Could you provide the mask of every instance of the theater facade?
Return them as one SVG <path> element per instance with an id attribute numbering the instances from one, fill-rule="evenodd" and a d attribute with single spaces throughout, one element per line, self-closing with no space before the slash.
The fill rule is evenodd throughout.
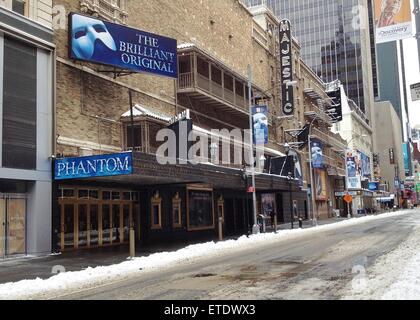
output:
<path id="1" fill-rule="evenodd" d="M 298 215 L 308 219 L 310 215 L 308 192 L 309 179 L 308 154 L 300 151 L 302 176 L 288 176 L 287 164 L 278 166 L 278 161 L 286 156 L 284 145 L 289 139 L 288 131 L 306 123 L 304 89 L 320 79 L 304 80 L 300 65 L 299 46 L 293 40 L 294 77 L 300 82 L 296 90 L 296 110 L 294 116 L 284 117 L 280 107 L 281 97 L 277 39 L 273 34 L 279 22 L 270 11 L 251 12 L 238 1 L 207 2 L 208 10 L 221 19 L 210 19 L 207 11 L 196 7 L 196 0 L 183 1 L 186 12 L 175 11 L 170 17 L 152 3 L 137 11 L 135 1 L 120 1 L 112 7 L 113 14 L 89 0 L 79 1 L 56 0 L 69 12 L 69 30 L 55 30 L 55 39 L 57 47 L 56 84 L 56 131 L 53 191 L 53 247 L 55 251 L 67 251 L 125 244 L 129 239 L 129 229 L 134 227 L 138 243 L 171 243 L 178 240 L 212 239 L 217 236 L 219 219 L 223 222 L 224 235 L 239 235 L 249 233 L 254 223 L 250 164 L 246 162 L 250 141 L 246 133 L 249 128 L 249 102 L 266 107 L 267 140 L 263 149 L 255 148 L 257 215 L 275 213 L 280 223 L 289 223 L 293 218 L 291 203 L 296 205 Z M 168 143 L 167 129 L 175 133 L 175 143 Z M 167 0 L 158 2 L 170 11 L 174 2 Z M 253 76 L 249 87 L 248 66 L 252 66 Z M 81 40 L 84 36 L 95 40 L 88 45 Z M 185 122 L 186 136 L 180 128 Z M 323 91 L 322 84 L 313 89 Z M 197 12 L 193 19 L 188 11 Z M 201 151 L 188 153 L 194 147 Z M 324 92 L 320 99 L 328 100 Z M 175 158 L 168 155 L 175 150 Z M 95 41 L 102 44 L 98 50 Z"/>

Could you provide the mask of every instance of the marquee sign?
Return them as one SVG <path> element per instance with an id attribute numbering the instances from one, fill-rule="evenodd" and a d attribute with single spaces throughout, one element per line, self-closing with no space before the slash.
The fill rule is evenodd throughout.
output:
<path id="1" fill-rule="evenodd" d="M 83 178 L 112 176 L 125 175 L 131 175 L 133 171 L 133 165 L 132 152 L 125 152 L 127 153 L 113 154 L 109 154 L 85 157 L 56 159 L 54 165 L 54 179 L 59 180 L 78 179 Z"/>
<path id="2" fill-rule="evenodd" d="M 294 90 L 293 86 L 288 85 L 293 79 L 293 70 L 292 47 L 291 24 L 289 20 L 281 20 L 279 29 L 280 49 L 281 74 L 282 92 L 282 113 L 286 116 L 290 116 L 294 114 Z"/>
<path id="3" fill-rule="evenodd" d="M 168 77 L 177 78 L 177 41 L 173 39 L 101 20 L 95 18 L 74 13 L 71 13 L 69 17 L 69 52 L 70 58 L 100 64 L 108 65 L 138 72 L 145 72 Z"/>

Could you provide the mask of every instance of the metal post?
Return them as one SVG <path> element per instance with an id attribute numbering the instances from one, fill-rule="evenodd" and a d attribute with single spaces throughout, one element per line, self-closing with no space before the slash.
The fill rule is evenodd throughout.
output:
<path id="1" fill-rule="evenodd" d="M 223 217 L 219 217 L 218 225 L 219 237 L 219 241 L 223 241 Z"/>
<path id="2" fill-rule="evenodd" d="M 132 150 L 134 153 L 135 145 L 134 122 L 133 105 L 132 92 L 133 91 L 129 90 L 129 94 L 130 112 L 131 132 L 132 146 Z M 130 242 L 129 247 L 130 245 L 130 257 L 133 258 L 135 257 L 135 232 L 134 227 L 132 222 L 130 222 L 130 234 L 129 238 Z"/>
<path id="3" fill-rule="evenodd" d="M 274 217 L 274 221 L 275 233 L 277 233 L 278 222 L 277 219 L 277 212 Z"/>
<path id="4" fill-rule="evenodd" d="M 310 129 L 308 141 L 308 145 L 309 163 L 310 174 L 311 190 L 311 200 L 312 204 L 313 226 L 317 226 L 316 208 L 315 195 L 315 189 L 312 164 L 311 144 L 311 131 L 312 123 L 309 129 Z"/>
<path id="5" fill-rule="evenodd" d="M 294 228 L 294 210 L 293 206 L 292 191 L 292 174 L 289 172 L 288 174 L 289 188 L 290 203 L 291 219 L 291 225 L 292 231 Z"/>
<path id="6" fill-rule="evenodd" d="M 248 65 L 248 83 L 249 105 L 249 118 L 250 138 L 249 143 L 250 147 L 249 158 L 249 164 L 251 168 L 253 195 L 253 215 L 254 221 L 253 230 L 253 234 L 259 234 L 260 232 L 257 221 L 257 202 L 256 193 L 255 170 L 254 152 L 253 145 L 253 130 L 252 107 L 253 109 L 252 100 L 252 70 L 251 65 Z"/>
<path id="7" fill-rule="evenodd" d="M 135 231 L 132 225 L 131 224 L 130 231 L 130 256 L 131 258 L 135 258 Z"/>
<path id="8" fill-rule="evenodd" d="M 132 92 L 133 91 L 129 90 L 129 94 L 130 112 L 130 118 L 131 132 L 132 146 L 131 144 L 132 150 L 134 153 L 135 146 L 135 142 L 134 125 L 134 120 L 133 107 Z"/>
<path id="9" fill-rule="evenodd" d="M 347 163 L 347 149 L 348 149 L 347 147 L 344 151 L 345 163 L 346 172 L 345 183 L 346 189 L 345 187 L 346 193 L 346 195 L 349 194 L 349 175 Z M 345 202 L 347 203 L 348 215 L 347 214 L 348 219 L 350 219 L 352 215 L 350 211 L 351 210 L 350 203 L 351 202 Z"/>

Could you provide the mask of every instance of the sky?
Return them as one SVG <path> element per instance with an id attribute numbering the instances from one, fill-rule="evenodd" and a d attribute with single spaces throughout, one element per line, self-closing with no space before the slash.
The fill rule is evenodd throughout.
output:
<path id="1" fill-rule="evenodd" d="M 417 47 L 417 42 L 415 38 L 414 38 L 404 40 L 404 52 L 406 69 L 407 87 L 408 100 L 409 104 L 410 122 L 412 127 L 416 126 L 420 126 L 420 101 L 412 102 L 411 97 L 410 85 L 417 83 L 420 83 L 420 79 L 419 58 Z M 415 33 L 415 18 L 413 14 L 413 33 Z M 414 4 L 412 0 L 412 8 L 414 8 Z"/>

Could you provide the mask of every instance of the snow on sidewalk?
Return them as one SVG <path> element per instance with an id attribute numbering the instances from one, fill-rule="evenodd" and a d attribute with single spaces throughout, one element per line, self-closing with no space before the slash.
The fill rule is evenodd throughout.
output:
<path id="1" fill-rule="evenodd" d="M 416 226 L 413 232 L 406 241 L 401 244 L 394 250 L 376 260 L 374 265 L 367 270 L 363 286 L 350 288 L 351 284 L 347 289 L 347 293 L 343 298 L 347 300 L 354 300 L 358 299 L 367 300 L 420 300 L 420 226 Z"/>
<path id="2" fill-rule="evenodd" d="M 361 224 L 371 221 L 383 219 L 408 214 L 407 210 L 402 212 L 388 213 L 376 216 L 371 216 L 348 220 L 332 224 L 325 225 L 310 229 L 296 230 L 287 230 L 281 231 L 276 234 L 272 233 L 253 235 L 249 237 L 244 236 L 236 240 L 232 240 L 221 242 L 211 242 L 193 245 L 184 248 L 175 252 L 165 252 L 153 254 L 149 256 L 136 258 L 119 264 L 104 267 L 88 268 L 82 271 L 61 273 L 48 279 L 23 280 L 18 282 L 2 284 L 0 286 L 0 299 L 39 299 L 57 296 L 66 292 L 76 291 L 108 284 L 114 281 L 123 280 L 133 276 L 137 276 L 142 273 L 177 265 L 191 263 L 200 258 L 206 258 L 224 255 L 232 252 L 236 252 L 281 241 L 292 239 L 299 236 L 319 233 L 340 228 Z"/>

